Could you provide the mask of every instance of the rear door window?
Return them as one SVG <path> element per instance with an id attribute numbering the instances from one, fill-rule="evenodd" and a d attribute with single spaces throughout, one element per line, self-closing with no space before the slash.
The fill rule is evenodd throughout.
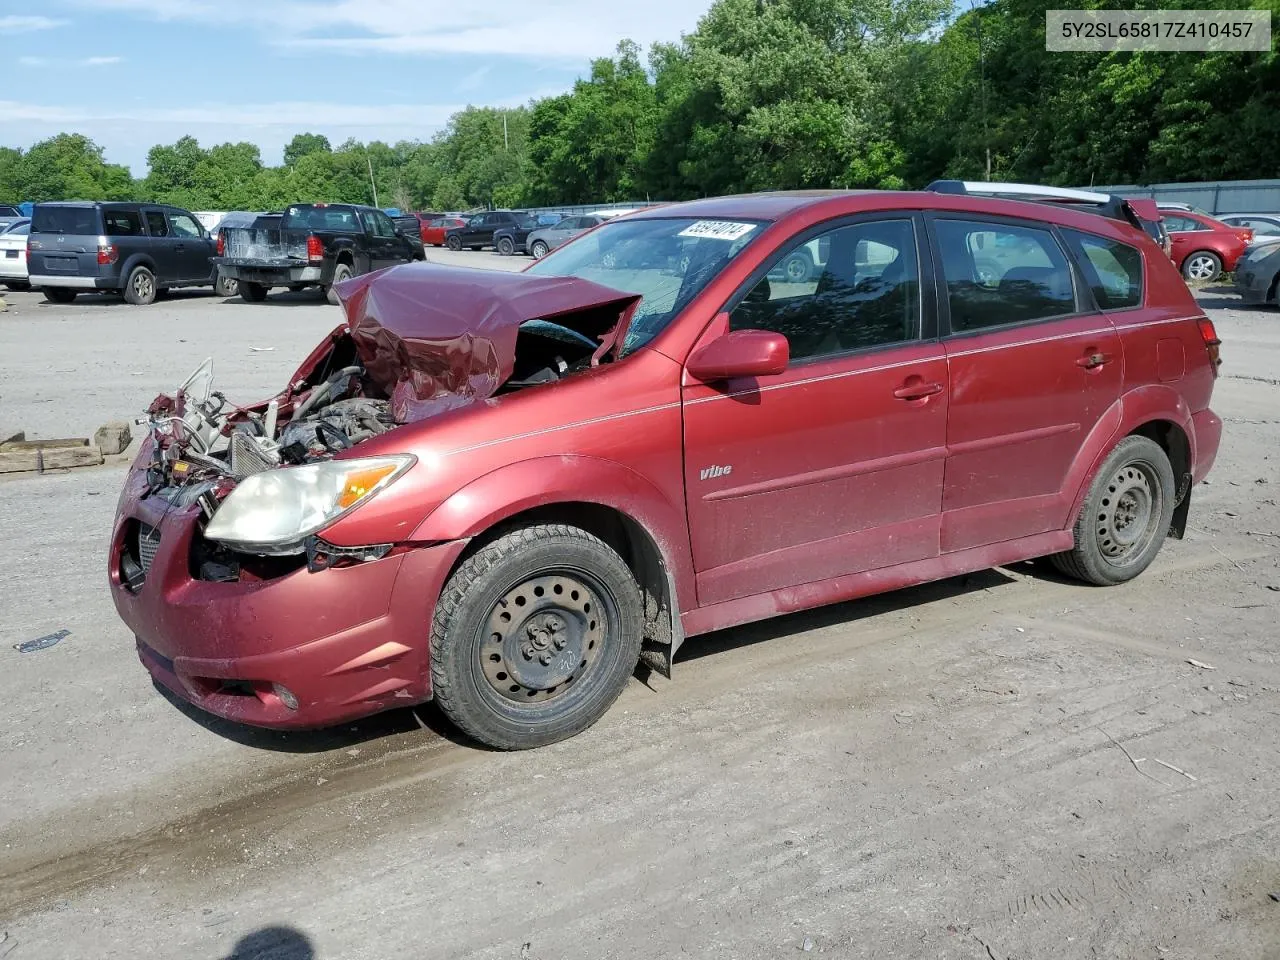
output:
<path id="1" fill-rule="evenodd" d="M 167 220 L 163 211 L 155 210 L 147 210 L 145 215 L 148 231 L 151 237 L 165 237 L 169 235 Z"/>
<path id="2" fill-rule="evenodd" d="M 368 222 L 371 234 L 377 237 L 390 238 L 396 236 L 394 224 L 386 214 L 377 210 L 364 211 L 364 216 Z"/>
<path id="3" fill-rule="evenodd" d="M 1165 214 L 1164 219 L 1167 229 L 1171 232 L 1190 232 L 1208 229 L 1198 222 L 1188 217 L 1176 215 Z"/>
<path id="4" fill-rule="evenodd" d="M 1127 309 L 1141 305 L 1143 297 L 1143 267 L 1141 253 L 1135 248 L 1121 242 L 1073 230 L 1064 230 L 1063 234 L 1075 254 L 1099 306 L 1105 310 Z"/>
<path id="5" fill-rule="evenodd" d="M 101 234 L 99 223 L 99 210 L 93 207 L 70 207 L 37 205 L 33 213 L 32 226 L 34 233 L 58 233 L 78 236 Z"/>
<path id="6" fill-rule="evenodd" d="M 171 230 L 173 236 L 184 238 L 199 238 L 201 234 L 200 228 L 196 220 L 187 214 L 171 213 L 168 218 Z"/>
<path id="7" fill-rule="evenodd" d="M 126 209 L 105 209 L 103 215 L 106 235 L 110 237 L 127 237 L 144 235 L 142 220 L 139 211 Z"/>
<path id="8" fill-rule="evenodd" d="M 943 219 L 936 219 L 935 233 L 946 280 L 952 333 L 968 332 L 1074 314 L 1077 310 L 1072 273 L 1065 254 L 1049 230 L 998 223 Z"/>

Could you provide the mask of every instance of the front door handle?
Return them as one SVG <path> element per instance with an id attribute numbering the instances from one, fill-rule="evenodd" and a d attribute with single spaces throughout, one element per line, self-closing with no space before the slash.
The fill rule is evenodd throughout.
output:
<path id="1" fill-rule="evenodd" d="M 924 382 L 918 379 L 914 379 L 905 383 L 894 391 L 894 398 L 910 401 L 923 399 L 927 397 L 941 393 L 944 388 L 942 384 L 935 382 Z"/>
<path id="2" fill-rule="evenodd" d="M 1089 354 L 1080 358 L 1076 361 L 1077 365 L 1086 369 L 1093 369 L 1101 367 L 1110 362 L 1113 358 L 1108 354 L 1098 352 Z"/>

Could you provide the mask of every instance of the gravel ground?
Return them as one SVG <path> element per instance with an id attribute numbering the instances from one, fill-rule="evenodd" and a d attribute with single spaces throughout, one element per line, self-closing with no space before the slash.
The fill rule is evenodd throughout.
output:
<path id="1" fill-rule="evenodd" d="M 236 728 L 179 708 L 152 688 L 107 597 L 101 560 L 123 468 L 116 466 L 0 481 L 0 758 L 0 958 L 387 960 L 391 958 L 766 958 L 806 952 L 835 957 L 1270 960 L 1280 956 L 1280 894 L 1280 653 L 1280 311 L 1241 310 L 1224 290 L 1201 293 L 1223 337 L 1226 365 L 1214 401 L 1228 428 L 1212 482 L 1197 489 L 1188 539 L 1171 543 L 1138 582 L 1104 591 L 1074 585 L 1028 563 L 690 640 L 671 680 L 637 678 L 605 720 L 582 736 L 540 751 L 504 756 L 455 742 L 433 710 L 393 713 L 328 733 L 287 735 Z M 92 302 L 57 308 L 20 293 L 0 320 L 4 366 L 0 418 L 40 435 L 87 434 L 109 417 L 128 417 L 212 354 L 220 385 L 235 397 L 270 393 L 339 315 L 304 294 L 259 306 L 182 296 L 146 309 Z M 19 655 L 11 645 L 65 627 L 72 635 L 45 652 Z M 462 253 L 462 262 L 520 263 Z"/>

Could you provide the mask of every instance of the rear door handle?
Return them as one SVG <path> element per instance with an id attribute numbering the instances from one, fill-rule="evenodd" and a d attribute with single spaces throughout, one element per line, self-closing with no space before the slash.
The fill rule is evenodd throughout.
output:
<path id="1" fill-rule="evenodd" d="M 942 384 L 934 382 L 923 382 L 918 381 L 905 384 L 894 391 L 894 397 L 903 400 L 917 400 L 941 393 L 944 388 Z"/>
<path id="2" fill-rule="evenodd" d="M 1094 353 L 1079 358 L 1076 362 L 1078 366 L 1087 369 L 1092 369 L 1100 367 L 1110 362 L 1112 358 L 1109 354 L 1101 353 Z"/>

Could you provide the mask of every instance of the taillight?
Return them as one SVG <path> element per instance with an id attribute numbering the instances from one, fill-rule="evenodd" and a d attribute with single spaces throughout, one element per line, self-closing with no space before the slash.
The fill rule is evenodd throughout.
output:
<path id="1" fill-rule="evenodd" d="M 1254 229 L 1241 229 L 1236 231 L 1238 235 L 1246 244 L 1251 243 L 1254 237 Z"/>
<path id="2" fill-rule="evenodd" d="M 318 263 L 322 261 L 324 256 L 324 250 L 323 243 L 319 237 L 315 235 L 309 235 L 307 239 L 307 258 L 310 263 Z"/>
<path id="3" fill-rule="evenodd" d="M 225 233 L 219 233 L 216 243 L 216 254 L 219 258 L 225 256 L 226 242 Z"/>
<path id="4" fill-rule="evenodd" d="M 1219 366 L 1221 365 L 1220 352 L 1221 341 L 1218 337 L 1213 322 L 1207 318 L 1202 318 L 1197 321 L 1215 376 L 1217 375 Z"/>
<path id="5" fill-rule="evenodd" d="M 118 250 L 116 246 L 106 241 L 105 238 L 100 238 L 97 247 L 97 263 L 100 265 L 107 265 L 114 264 L 118 259 Z"/>

